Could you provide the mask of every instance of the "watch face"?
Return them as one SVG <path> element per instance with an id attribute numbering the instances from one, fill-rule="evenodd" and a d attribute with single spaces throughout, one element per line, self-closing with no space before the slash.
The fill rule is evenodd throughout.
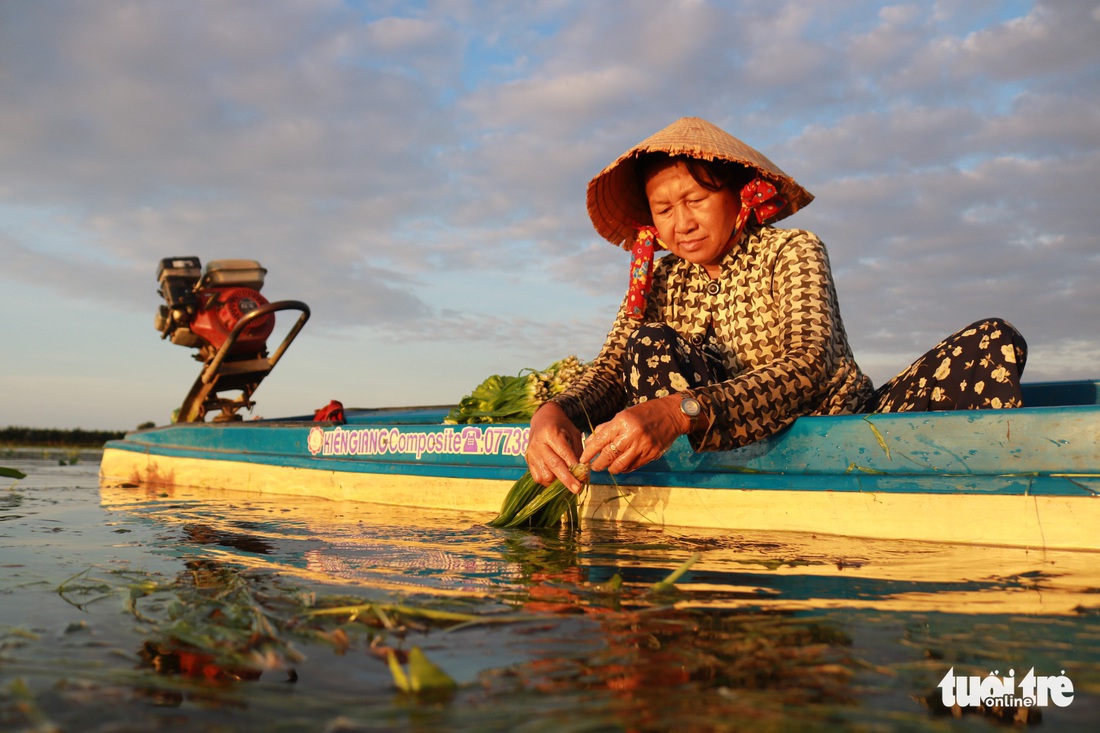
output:
<path id="1" fill-rule="evenodd" d="M 682 399 L 680 407 L 682 412 L 689 417 L 693 418 L 698 416 L 701 411 L 701 405 L 697 400 L 691 397 L 686 397 Z"/>

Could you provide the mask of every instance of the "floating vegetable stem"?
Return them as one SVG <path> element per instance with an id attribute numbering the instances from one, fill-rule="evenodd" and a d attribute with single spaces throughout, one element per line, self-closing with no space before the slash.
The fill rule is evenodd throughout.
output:
<path id="1" fill-rule="evenodd" d="M 521 527 L 548 528 L 557 527 L 565 516 L 571 526 L 579 526 L 578 495 L 571 492 L 559 479 L 543 488 L 528 472 L 515 483 L 506 496 L 498 516 L 489 522 L 489 526 L 508 528 Z M 576 464 L 570 471 L 587 487 L 589 479 L 589 467 L 585 464 Z"/>
<path id="2" fill-rule="evenodd" d="M 663 580 L 653 585 L 652 591 L 658 593 L 669 592 L 675 590 L 675 584 L 701 557 L 701 553 L 694 553 L 690 557 L 668 576 Z"/>

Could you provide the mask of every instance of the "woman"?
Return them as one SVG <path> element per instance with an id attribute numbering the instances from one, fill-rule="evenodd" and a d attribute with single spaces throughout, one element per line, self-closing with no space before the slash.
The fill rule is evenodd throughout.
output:
<path id="1" fill-rule="evenodd" d="M 687 435 L 695 450 L 726 450 L 771 436 L 801 416 L 863 412 L 1021 406 L 1019 376 L 1026 358 L 1026 345 L 1014 328 L 1000 320 L 981 321 L 951 336 L 877 391 L 855 362 L 843 327 L 825 247 L 812 232 L 767 227 L 812 202 L 813 196 L 762 154 L 704 120 L 685 117 L 627 151 L 588 184 L 588 211 L 597 231 L 614 244 L 633 248 L 630 288 L 600 354 L 576 383 L 540 408 L 533 417 L 527 460 L 533 479 L 545 485 L 557 478 L 574 491 L 582 489 L 568 468 L 579 461 L 615 473 L 631 471 L 661 456 L 680 435 Z M 666 247 L 670 254 L 653 263 L 653 250 Z M 592 430 L 582 447 L 581 430 Z"/>

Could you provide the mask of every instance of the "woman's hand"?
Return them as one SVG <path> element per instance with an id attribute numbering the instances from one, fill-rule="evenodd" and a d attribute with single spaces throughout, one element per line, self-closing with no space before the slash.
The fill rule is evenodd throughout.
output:
<path id="1" fill-rule="evenodd" d="M 676 393 L 669 396 L 643 402 L 621 411 L 607 422 L 597 426 L 586 442 L 580 458 L 580 463 L 588 463 L 592 471 L 607 470 L 614 474 L 632 471 L 662 456 L 679 436 L 687 433 L 691 427 L 691 420 L 679 409 L 683 395 Z"/>
<path id="2" fill-rule="evenodd" d="M 532 478 L 545 487 L 558 478 L 572 493 L 579 493 L 583 487 L 580 481 L 571 473 L 570 468 L 579 462 L 577 456 L 581 446 L 581 433 L 557 404 L 550 402 L 543 404 L 532 417 L 529 442 L 525 456 Z"/>

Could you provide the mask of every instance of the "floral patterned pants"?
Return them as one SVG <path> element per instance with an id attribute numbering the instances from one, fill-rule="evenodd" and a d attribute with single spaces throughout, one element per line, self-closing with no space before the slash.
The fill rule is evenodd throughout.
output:
<path id="1" fill-rule="evenodd" d="M 921 357 L 903 372 L 877 389 L 863 412 L 891 412 L 1014 408 L 1023 406 L 1019 379 L 1026 363 L 1027 349 L 1025 340 L 1014 327 L 1001 319 L 987 319 L 973 324 L 951 335 Z"/>
<path id="2" fill-rule="evenodd" d="M 886 412 L 1012 408 L 1023 406 L 1019 380 L 1028 356 L 1026 342 L 1014 327 L 1001 319 L 987 319 L 973 324 L 951 335 L 921 357 L 902 373 L 878 388 L 862 412 Z M 649 323 L 638 328 L 628 341 L 626 356 L 628 368 L 626 387 L 630 403 L 634 404 L 691 388 L 724 381 L 728 376 L 712 333 L 691 343 L 667 324 Z"/>
<path id="3" fill-rule="evenodd" d="M 628 340 L 626 352 L 626 363 L 629 370 L 626 381 L 626 390 L 631 405 L 691 388 L 726 380 L 728 376 L 712 333 L 698 338 L 697 343 L 690 342 L 669 325 L 662 323 L 648 323 L 639 327 Z"/>

